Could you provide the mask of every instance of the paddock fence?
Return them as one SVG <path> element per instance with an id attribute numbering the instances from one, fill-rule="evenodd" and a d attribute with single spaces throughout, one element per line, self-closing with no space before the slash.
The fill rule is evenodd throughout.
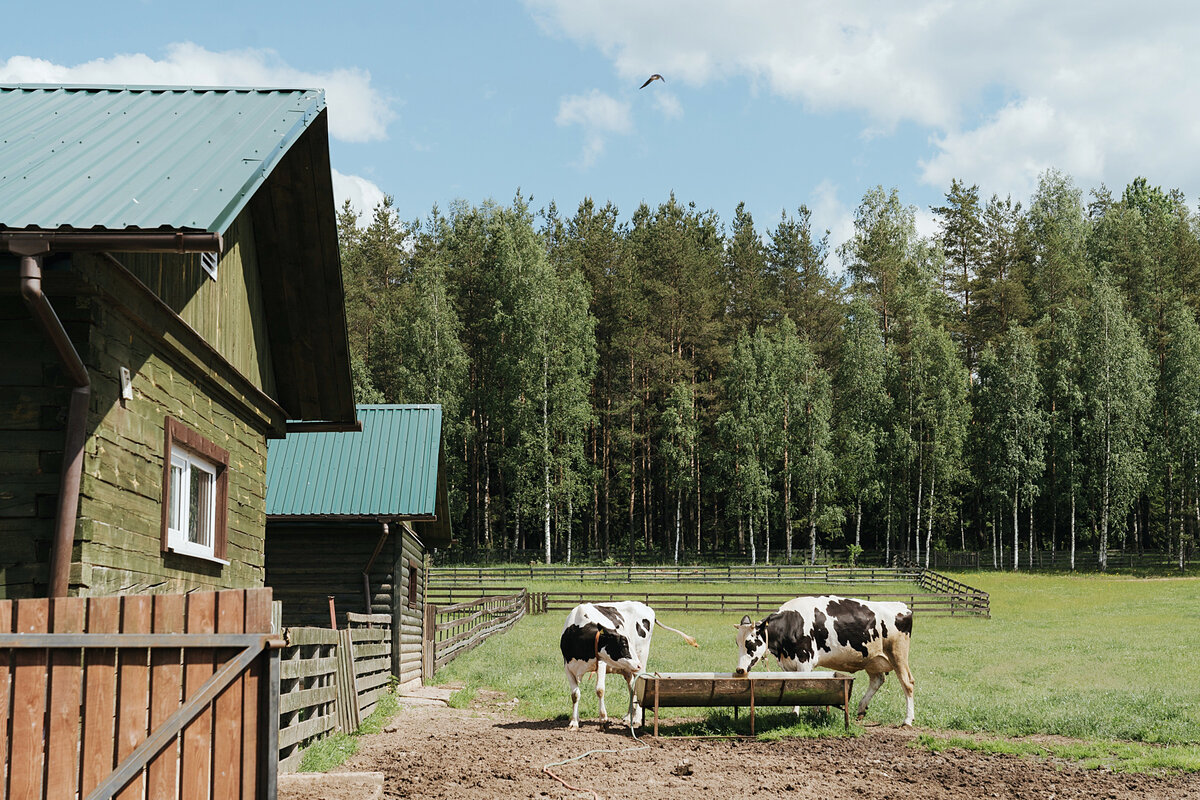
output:
<path id="1" fill-rule="evenodd" d="M 473 649 L 492 636 L 508 630 L 530 610 L 529 594 L 524 588 L 513 594 L 511 587 L 503 590 L 504 594 L 487 595 L 476 586 L 473 599 L 458 603 L 438 604 L 434 599 L 439 595 L 427 588 L 425 615 L 424 675 L 427 680 L 440 668 Z"/>
<path id="2" fill-rule="evenodd" d="M 352 733 L 374 708 L 389 682 L 391 659 L 391 616 L 384 614 L 351 614 L 346 615 L 350 626 L 339 630 L 311 627 L 286 628 L 283 633 L 288 645 L 282 649 L 280 661 L 279 736 L 279 771 L 292 773 L 298 768 L 306 747 L 338 730 Z"/>
<path id="3" fill-rule="evenodd" d="M 904 602 L 923 616 L 979 617 L 990 618 L 990 597 L 988 593 L 933 571 L 910 565 L 893 568 L 831 568 L 822 571 L 819 583 L 877 585 L 890 589 L 897 584 L 917 585 L 921 592 L 862 592 L 856 588 L 852 595 L 860 599 Z M 826 592 L 797 592 L 794 588 L 789 591 L 747 593 L 734 591 L 709 593 L 656 591 L 632 592 L 628 590 L 594 591 L 526 591 L 526 612 L 530 614 L 567 611 L 582 602 L 628 600 L 640 600 L 660 611 L 735 613 L 758 613 L 775 610 L 786 600 L 799 596 L 815 596 Z M 465 606 L 474 598 L 511 592 L 511 586 L 475 584 L 455 581 L 447 584 L 437 583 L 427 588 L 427 602 L 442 604 L 459 603 Z M 746 580 L 738 572 L 738 578 L 730 583 Z"/>
<path id="4" fill-rule="evenodd" d="M 748 614 L 762 614 L 777 610 L 783 603 L 796 597 L 819 595 L 799 593 L 689 593 L 655 592 L 634 593 L 624 592 L 547 592 L 542 594 L 541 607 L 547 612 L 566 612 L 583 602 L 611 602 L 623 600 L 639 600 L 650 606 L 657 612 L 682 612 Z M 985 592 L 935 594 L 912 592 L 908 593 L 855 593 L 854 598 L 872 601 L 897 601 L 905 603 L 919 616 L 963 616 L 990 617 L 989 601 Z"/>
<path id="5" fill-rule="evenodd" d="M 1099 550 L 1075 550 L 1073 567 L 1070 550 L 1060 548 L 1053 550 L 1018 551 L 1020 571 L 1089 572 L 1100 572 Z M 1013 570 L 1012 547 L 1007 547 L 996 551 L 934 551 L 929 554 L 930 567 L 934 569 L 997 570 Z M 1179 571 L 1179 552 L 1143 550 L 1107 550 L 1107 570 L 1127 569 L 1160 572 Z M 1187 567 L 1194 568 L 1200 565 L 1200 551 L 1189 545 L 1184 552 L 1184 562 Z"/>
<path id="6" fill-rule="evenodd" d="M 917 568 L 875 567 L 837 567 L 829 565 L 731 565 L 719 566 L 627 566 L 623 567 L 542 565 L 481 567 L 434 567 L 430 569 L 430 584 L 437 588 L 461 586 L 476 587 L 484 584 L 521 583 L 531 580 L 593 582 L 642 582 L 651 583 L 674 582 L 713 583 L 762 582 L 818 582 L 832 584 L 881 584 L 912 583 Z"/>

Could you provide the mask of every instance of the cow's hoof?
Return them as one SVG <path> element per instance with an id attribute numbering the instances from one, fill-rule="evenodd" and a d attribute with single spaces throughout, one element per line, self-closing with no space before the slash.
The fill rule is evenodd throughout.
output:
<path id="1" fill-rule="evenodd" d="M 902 730 L 903 729 L 910 730 L 914 727 L 913 726 L 911 722 L 906 722 L 901 725 Z"/>
<path id="2" fill-rule="evenodd" d="M 566 729 L 576 731 L 579 729 L 579 725 L 578 721 L 571 721 Z"/>

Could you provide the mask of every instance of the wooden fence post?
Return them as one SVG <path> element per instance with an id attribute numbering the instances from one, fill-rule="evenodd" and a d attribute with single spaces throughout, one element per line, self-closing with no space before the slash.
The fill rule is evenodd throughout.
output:
<path id="1" fill-rule="evenodd" d="M 349 733 L 356 731 L 361 723 L 359 712 L 351 630 L 347 628 L 337 631 L 338 641 L 336 651 L 337 673 L 336 671 L 337 716 L 339 725 L 344 732 Z"/>
<path id="2" fill-rule="evenodd" d="M 422 653 L 422 682 L 427 683 L 431 681 L 434 673 L 436 634 L 436 605 L 426 602 L 424 608 L 424 614 L 422 626 L 422 636 L 423 640 Z"/>

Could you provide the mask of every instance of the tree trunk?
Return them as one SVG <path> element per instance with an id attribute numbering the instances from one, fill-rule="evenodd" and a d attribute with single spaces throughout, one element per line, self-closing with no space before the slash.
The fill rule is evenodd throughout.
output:
<path id="1" fill-rule="evenodd" d="M 925 547 L 925 566 L 928 570 L 930 566 L 930 554 L 932 543 L 932 531 L 934 515 L 934 504 L 936 481 L 936 472 L 931 469 L 931 488 L 929 496 L 929 509 L 927 517 L 927 533 Z"/>
<path id="2" fill-rule="evenodd" d="M 1034 566 L 1034 542 L 1033 513 L 1034 507 L 1032 487 L 1030 489 L 1027 507 L 1029 519 L 1029 528 L 1028 537 L 1029 541 L 1028 552 L 1028 567 L 1031 571 Z"/>
<path id="3" fill-rule="evenodd" d="M 887 506 L 887 518 L 885 538 L 885 563 L 891 565 L 890 551 L 892 519 L 892 497 L 891 482 L 889 478 L 889 484 Z"/>
<path id="4" fill-rule="evenodd" d="M 567 511 L 566 554 L 566 562 L 569 566 L 572 560 L 572 541 L 573 519 L 573 500 L 568 492 L 567 501 Z"/>
<path id="5" fill-rule="evenodd" d="M 913 543 L 915 546 L 915 560 L 918 565 L 921 561 L 920 533 L 923 491 L 923 465 L 922 460 L 919 456 L 918 461 L 918 490 L 916 508 L 915 533 L 913 537 Z"/>
<path id="6" fill-rule="evenodd" d="M 1014 549 L 1013 556 L 1013 572 L 1019 571 L 1019 519 L 1018 515 L 1019 495 L 1019 490 L 1016 484 L 1014 484 L 1013 504 L 1012 508 L 1013 536 Z"/>
<path id="7" fill-rule="evenodd" d="M 679 555 L 681 534 L 682 500 L 682 490 L 677 488 L 676 493 L 675 535 L 674 546 L 674 564 L 679 565 Z"/>
<path id="8" fill-rule="evenodd" d="M 862 510 L 862 493 L 860 490 L 856 496 L 856 519 L 855 542 L 856 546 L 861 547 L 861 532 Z"/>
<path id="9" fill-rule="evenodd" d="M 548 345 L 543 357 L 543 400 L 542 404 L 543 422 L 543 434 L 542 438 L 543 450 L 544 503 L 544 555 L 547 566 L 551 563 L 551 497 L 548 416 L 548 372 L 549 356 Z"/>
<path id="10" fill-rule="evenodd" d="M 752 502 L 749 511 L 749 541 L 751 561 L 752 566 L 756 565 L 757 561 L 757 555 L 755 531 L 755 509 Z"/>
<path id="11" fill-rule="evenodd" d="M 766 502 L 764 510 L 764 544 L 765 564 L 769 566 L 770 562 L 771 547 L 770 542 L 770 515 L 769 502 Z"/>
<path id="12" fill-rule="evenodd" d="M 1070 497 L 1071 514 L 1070 519 L 1070 568 L 1073 573 L 1075 569 L 1076 539 L 1076 501 L 1074 487 L 1072 486 Z"/>
<path id="13" fill-rule="evenodd" d="M 810 548 L 811 552 L 810 559 L 810 563 L 816 564 L 817 550 L 817 540 L 816 533 L 817 521 L 816 516 L 818 492 L 815 483 L 811 493 L 810 516 Z"/>
<path id="14" fill-rule="evenodd" d="M 482 446 L 483 458 L 483 516 L 484 538 L 488 551 L 491 552 L 493 547 L 493 536 L 491 526 L 490 466 L 489 451 L 487 439 L 487 425 L 485 420 Z"/>

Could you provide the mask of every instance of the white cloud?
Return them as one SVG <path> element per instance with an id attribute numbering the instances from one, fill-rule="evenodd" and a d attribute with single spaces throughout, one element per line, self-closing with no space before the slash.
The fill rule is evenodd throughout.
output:
<path id="1" fill-rule="evenodd" d="M 346 200 L 350 201 L 351 205 L 359 217 L 360 225 L 364 220 L 368 221 L 375 207 L 383 202 L 385 194 L 376 184 L 369 180 L 356 175 L 345 175 L 334 169 L 332 173 L 334 198 L 336 207 L 339 211 Z"/>
<path id="2" fill-rule="evenodd" d="M 655 93 L 654 101 L 654 106 L 665 118 L 672 119 L 677 119 L 683 117 L 683 110 L 682 105 L 676 95 L 670 92 L 664 90 Z"/>
<path id="3" fill-rule="evenodd" d="M 164 58 L 156 59 L 142 53 L 122 54 L 69 66 L 25 56 L 14 56 L 0 63 L 0 82 L 215 86 L 257 86 L 287 88 L 319 88 L 325 90 L 329 111 L 331 137 L 348 142 L 362 142 L 386 139 L 387 124 L 394 116 L 387 99 L 372 87 L 369 71 L 358 69 L 337 69 L 326 72 L 308 72 L 289 67 L 274 51 L 253 49 L 216 52 L 188 42 L 169 44 Z"/>
<path id="4" fill-rule="evenodd" d="M 854 232 L 854 212 L 842 202 L 838 196 L 838 186 L 829 180 L 824 180 L 812 190 L 809 208 L 812 213 L 812 232 L 815 240 L 829 230 L 829 248 L 828 261 L 831 272 L 836 275 L 843 274 L 844 268 L 836 249 L 851 238 Z"/>
<path id="5" fill-rule="evenodd" d="M 737 78 L 817 112 L 859 112 L 866 136 L 887 137 L 900 123 L 914 123 L 930 131 L 931 154 L 920 163 L 923 180 L 943 188 L 952 176 L 979 183 L 986 192 L 1022 194 L 1035 185 L 1037 174 L 1048 166 L 1062 168 L 1084 183 L 1122 184 L 1139 174 L 1200 193 L 1200 164 L 1193 157 L 1200 116 L 1200 5 L 1157 0 L 1141 5 L 1112 0 L 1045 2 L 1037 0 L 999 0 L 989 3 L 954 3 L 947 0 L 920 0 L 899 4 L 802 0 L 759 0 L 750 4 L 708 0 L 527 0 L 525 4 L 543 29 L 603 52 L 623 79 L 636 80 L 653 71 L 693 87 Z"/>
<path id="6" fill-rule="evenodd" d="M 593 165 L 603 151 L 608 137 L 613 134 L 628 135 L 633 129 L 629 104 L 618 100 L 594 88 L 589 94 L 567 96 L 560 100 L 556 121 L 559 126 L 579 125 L 583 130 L 585 137 L 581 166 L 585 168 Z"/>

